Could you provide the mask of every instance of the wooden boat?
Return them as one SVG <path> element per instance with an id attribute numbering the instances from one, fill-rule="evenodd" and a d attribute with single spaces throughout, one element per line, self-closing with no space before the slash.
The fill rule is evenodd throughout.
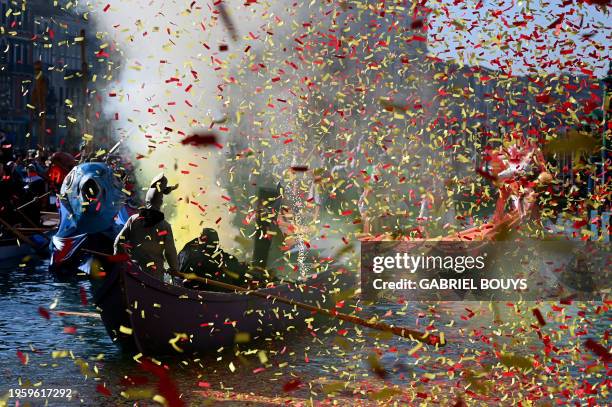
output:
<path id="1" fill-rule="evenodd" d="M 245 293 L 200 291 L 165 283 L 155 278 L 129 262 L 114 264 L 107 276 L 99 282 L 92 280 L 95 304 L 100 308 L 102 320 L 111 338 L 125 350 L 149 354 L 166 354 L 215 352 L 222 347 L 228 347 L 234 344 L 264 339 L 275 332 L 287 333 L 304 327 L 311 313 L 295 306 Z M 354 287 L 354 276 L 346 271 L 334 271 L 330 265 L 326 270 L 297 282 L 279 282 L 274 286 L 259 289 L 260 293 L 271 294 L 291 300 L 333 310 L 336 294 Z M 257 223 L 260 233 L 256 234 L 251 264 L 257 267 L 266 268 L 272 239 L 266 237 L 267 231 L 276 219 L 280 204 L 279 186 L 272 188 L 260 188 L 258 196 Z"/>
<path id="2" fill-rule="evenodd" d="M 111 338 L 125 350 L 149 354 L 166 354 L 215 352 L 221 347 L 228 347 L 237 342 L 246 342 L 263 339 L 272 333 L 304 328 L 305 319 L 314 316 L 308 312 L 293 306 L 243 293 L 199 291 L 165 283 L 132 266 L 121 264 L 105 279 L 93 300 L 101 310 L 101 317 Z M 277 295 L 293 300 L 331 309 L 335 306 L 334 293 L 353 287 L 353 280 L 347 271 L 336 271 L 328 270 L 298 282 L 284 283 L 273 287 L 261 289 L 260 292 Z"/>

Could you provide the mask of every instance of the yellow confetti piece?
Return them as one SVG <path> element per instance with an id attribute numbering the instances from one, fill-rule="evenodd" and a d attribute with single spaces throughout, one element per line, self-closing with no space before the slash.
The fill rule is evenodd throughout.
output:
<path id="1" fill-rule="evenodd" d="M 177 346 L 177 342 L 181 340 L 185 340 L 189 338 L 188 337 L 187 334 L 183 333 L 175 333 L 175 337 L 169 340 L 169 342 L 175 351 L 182 353 L 184 349 L 182 349 Z"/>
<path id="2" fill-rule="evenodd" d="M 238 332 L 235 336 L 235 343 L 245 343 L 250 342 L 251 339 L 250 334 L 251 333 L 245 332 Z"/>
<path id="3" fill-rule="evenodd" d="M 417 345 L 408 351 L 408 355 L 412 355 L 422 348 L 423 347 L 423 343 L 421 342 L 420 341 Z"/>
<path id="4" fill-rule="evenodd" d="M 57 358 L 64 358 L 69 356 L 71 354 L 67 351 L 64 350 L 60 351 L 53 351 L 52 354 L 52 358 L 56 359 Z"/>

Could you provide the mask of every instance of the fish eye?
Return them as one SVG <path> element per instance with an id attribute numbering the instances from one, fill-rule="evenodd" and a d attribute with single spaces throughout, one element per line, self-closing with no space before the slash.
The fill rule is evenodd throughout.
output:
<path id="1" fill-rule="evenodd" d="M 99 197 L 100 192 L 100 188 L 98 184 L 95 180 L 90 178 L 83 185 L 81 191 L 82 196 L 84 200 L 93 200 Z"/>

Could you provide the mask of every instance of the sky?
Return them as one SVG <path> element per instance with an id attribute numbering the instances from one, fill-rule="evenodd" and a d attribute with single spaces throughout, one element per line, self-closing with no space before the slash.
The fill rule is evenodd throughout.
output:
<path id="1" fill-rule="evenodd" d="M 577 1 L 514 1 L 456 0 L 452 1 L 427 1 L 432 11 L 429 18 L 428 45 L 431 54 L 446 60 L 457 60 L 469 65 L 480 65 L 495 69 L 501 68 L 516 75 L 563 72 L 585 73 L 584 69 L 601 78 L 607 73 L 612 41 L 612 19 L 609 10 Z"/>

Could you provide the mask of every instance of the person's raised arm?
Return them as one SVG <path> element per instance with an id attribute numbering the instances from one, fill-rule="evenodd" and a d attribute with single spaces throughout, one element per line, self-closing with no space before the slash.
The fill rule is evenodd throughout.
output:
<path id="1" fill-rule="evenodd" d="M 131 218 L 129 218 L 115 239 L 113 248 L 114 250 L 114 254 L 127 253 L 126 247 L 128 234 L 132 223 Z"/>

